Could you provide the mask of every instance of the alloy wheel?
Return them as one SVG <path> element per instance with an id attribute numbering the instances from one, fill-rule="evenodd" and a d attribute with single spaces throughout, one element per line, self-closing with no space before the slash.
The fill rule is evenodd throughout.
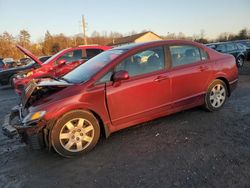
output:
<path id="1" fill-rule="evenodd" d="M 69 121 L 63 126 L 60 132 L 59 137 L 60 143 L 63 147 L 65 149 L 71 152 L 79 152 L 83 150 L 88 147 L 91 143 L 94 137 L 94 128 L 92 124 L 87 120 L 83 118 L 77 118 Z"/>
<path id="2" fill-rule="evenodd" d="M 210 93 L 210 101 L 211 105 L 215 108 L 218 108 L 222 106 L 225 101 L 226 97 L 226 90 L 224 86 L 225 85 L 220 84 L 216 84 L 212 89 Z"/>
<path id="3" fill-rule="evenodd" d="M 238 67 L 242 67 L 244 63 L 244 59 L 241 57 L 239 57 L 237 61 L 237 63 Z"/>

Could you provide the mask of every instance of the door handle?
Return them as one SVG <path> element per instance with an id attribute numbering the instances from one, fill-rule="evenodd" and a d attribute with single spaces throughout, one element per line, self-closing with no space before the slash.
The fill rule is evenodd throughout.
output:
<path id="1" fill-rule="evenodd" d="M 168 79 L 170 78 L 167 76 L 159 76 L 155 79 L 153 80 L 157 82 Z"/>
<path id="2" fill-rule="evenodd" d="M 201 66 L 199 67 L 200 71 L 204 71 L 208 69 L 208 67 L 206 66 Z"/>

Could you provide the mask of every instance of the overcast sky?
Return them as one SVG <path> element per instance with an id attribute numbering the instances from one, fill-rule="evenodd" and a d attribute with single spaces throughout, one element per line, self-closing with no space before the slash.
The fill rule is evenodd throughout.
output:
<path id="1" fill-rule="evenodd" d="M 7 31 L 16 36 L 21 29 L 25 29 L 30 32 L 33 41 L 37 41 L 43 37 L 47 29 L 53 34 L 63 33 L 69 36 L 82 32 L 80 23 L 82 14 L 85 15 L 88 25 L 87 35 L 91 35 L 94 30 L 101 31 L 116 31 L 125 34 L 133 30 L 139 32 L 143 30 L 151 30 L 160 35 L 165 35 L 173 32 L 177 33 L 182 32 L 187 35 L 199 34 L 201 29 L 205 29 L 205 36 L 211 38 L 215 37 L 222 32 L 231 32 L 236 33 L 241 29 L 246 27 L 250 30 L 250 0 L 104 0 L 27 0 L 0 0 L 0 33 Z"/>

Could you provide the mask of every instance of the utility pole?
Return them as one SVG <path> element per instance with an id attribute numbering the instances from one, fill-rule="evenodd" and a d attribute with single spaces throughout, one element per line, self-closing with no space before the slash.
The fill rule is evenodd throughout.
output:
<path id="1" fill-rule="evenodd" d="M 86 23 L 84 15 L 82 15 L 82 23 L 83 31 L 84 45 L 87 45 L 87 41 L 86 32 Z"/>

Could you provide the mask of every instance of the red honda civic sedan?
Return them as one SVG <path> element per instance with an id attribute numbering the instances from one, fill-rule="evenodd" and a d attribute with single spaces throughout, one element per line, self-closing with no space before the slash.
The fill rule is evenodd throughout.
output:
<path id="1" fill-rule="evenodd" d="M 6 134 L 11 135 L 16 130 L 26 142 L 35 147 L 53 147 L 60 155 L 68 157 L 75 156 L 86 152 L 93 148 L 98 141 L 102 131 L 107 137 L 115 131 L 170 114 L 198 106 L 203 106 L 209 111 L 215 111 L 220 109 L 237 85 L 238 77 L 238 70 L 233 56 L 219 53 L 201 44 L 189 41 L 179 40 L 169 40 L 127 45 L 119 47 L 103 52 L 70 72 L 60 79 L 45 79 L 30 82 L 22 96 L 22 104 L 12 110 L 12 115 L 6 116 L 6 124 L 3 129 Z M 19 123 L 11 125 L 13 114 L 19 114 Z"/>

